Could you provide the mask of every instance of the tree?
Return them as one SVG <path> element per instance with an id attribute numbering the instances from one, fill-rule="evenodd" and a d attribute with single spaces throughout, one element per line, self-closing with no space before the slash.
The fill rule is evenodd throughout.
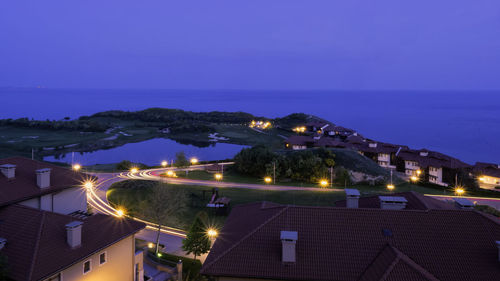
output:
<path id="1" fill-rule="evenodd" d="M 206 226 L 204 221 L 207 221 L 208 217 L 206 213 L 200 212 L 196 217 L 188 233 L 186 239 L 182 240 L 183 245 L 182 248 L 189 254 L 193 254 L 196 261 L 196 257 L 208 252 L 211 246 L 211 242 L 206 232 Z"/>
<path id="2" fill-rule="evenodd" d="M 183 192 L 169 187 L 166 183 L 159 182 L 153 186 L 148 198 L 145 202 L 145 206 L 143 208 L 146 216 L 154 220 L 158 226 L 156 241 L 155 253 L 158 254 L 159 246 L 159 240 L 161 227 L 166 224 L 175 220 L 173 216 L 176 213 L 182 212 L 186 206 L 187 197 L 185 193 Z"/>
<path id="3" fill-rule="evenodd" d="M 175 166 L 178 167 L 184 167 L 189 165 L 190 163 L 187 159 L 184 152 L 182 151 L 176 153 Z"/>

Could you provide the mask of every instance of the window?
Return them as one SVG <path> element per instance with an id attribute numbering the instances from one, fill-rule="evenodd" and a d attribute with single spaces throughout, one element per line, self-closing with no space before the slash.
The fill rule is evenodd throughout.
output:
<path id="1" fill-rule="evenodd" d="M 91 260 L 87 260 L 89 261 L 84 262 L 83 269 L 83 274 L 86 274 L 91 271 Z"/>
<path id="2" fill-rule="evenodd" d="M 99 262 L 101 266 L 103 264 L 106 263 L 107 259 L 106 260 L 107 256 L 106 258 L 106 252 L 104 252 L 100 254 L 99 257 Z"/>

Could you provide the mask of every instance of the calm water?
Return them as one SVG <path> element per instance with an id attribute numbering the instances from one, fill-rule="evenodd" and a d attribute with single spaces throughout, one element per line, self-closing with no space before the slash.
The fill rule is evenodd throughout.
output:
<path id="1" fill-rule="evenodd" d="M 245 146 L 231 144 L 219 143 L 212 146 L 202 148 L 190 145 L 180 144 L 172 140 L 166 139 L 154 139 L 138 143 L 130 143 L 116 148 L 86 153 L 70 153 L 65 155 L 44 157 L 44 160 L 51 161 L 58 161 L 70 163 L 81 163 L 85 165 L 115 163 L 124 160 L 152 165 L 160 165 L 163 160 L 171 161 L 175 159 L 175 154 L 180 151 L 184 152 L 187 158 L 196 157 L 202 160 L 218 160 L 231 158 Z"/>
<path id="2" fill-rule="evenodd" d="M 313 114 L 341 125 L 355 129 L 367 137 L 383 141 L 408 145 L 414 148 L 426 148 L 443 152 L 457 157 L 469 163 L 477 161 L 500 162 L 500 92 L 437 92 L 373 91 L 369 92 L 327 91 L 261 91 L 169 90 L 88 90 L 40 89 L 5 89 L 0 89 L 0 118 L 31 117 L 41 119 L 59 119 L 66 116 L 76 117 L 110 109 L 137 110 L 153 107 L 176 108 L 195 111 L 244 111 L 258 115 L 272 117 L 282 116 L 295 112 L 303 112 Z M 143 147 L 145 153 L 149 153 L 149 147 Z"/>

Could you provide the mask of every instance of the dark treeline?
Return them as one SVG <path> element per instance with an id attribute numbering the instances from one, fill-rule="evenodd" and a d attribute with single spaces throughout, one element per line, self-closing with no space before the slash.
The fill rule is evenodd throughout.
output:
<path id="1" fill-rule="evenodd" d="M 264 146 L 256 146 L 252 148 L 244 149 L 234 157 L 236 171 L 242 174 L 258 177 L 272 176 L 275 171 L 277 179 L 289 179 L 298 181 L 313 182 L 317 182 L 321 179 L 325 178 L 329 178 L 330 173 L 329 169 L 335 167 L 335 154 L 329 150 L 321 148 L 313 150 L 296 151 L 281 153 L 276 153 Z"/>
<path id="2" fill-rule="evenodd" d="M 216 111 L 210 112 L 194 112 L 175 109 L 153 108 L 134 112 L 116 110 L 101 112 L 88 117 L 82 117 L 79 119 L 87 119 L 93 117 L 107 117 L 116 118 L 124 120 L 139 120 L 145 122 L 164 122 L 169 123 L 190 121 L 194 121 L 212 123 L 219 123 L 238 124 L 247 123 L 257 118 L 251 114 L 242 112 L 220 112 Z"/>
<path id="3" fill-rule="evenodd" d="M 25 118 L 21 118 L 17 119 L 0 119 L 0 126 L 9 126 L 31 128 L 43 129 L 50 130 L 64 130 L 94 132 L 103 132 L 107 130 L 110 126 L 106 124 L 91 120 L 46 120 L 44 121 L 40 120 L 36 120 Z"/>

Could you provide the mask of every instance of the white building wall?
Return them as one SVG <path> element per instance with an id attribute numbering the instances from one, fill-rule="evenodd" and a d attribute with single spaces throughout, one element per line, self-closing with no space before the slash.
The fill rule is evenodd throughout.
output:
<path id="1" fill-rule="evenodd" d="M 405 160 L 405 171 L 406 175 L 411 176 L 415 174 L 418 169 L 419 171 L 420 167 L 417 162 L 413 161 L 411 161 Z"/>
<path id="2" fill-rule="evenodd" d="M 434 179 L 431 177 L 429 177 L 429 181 L 440 185 L 444 185 L 443 180 L 442 172 L 443 172 L 441 167 L 438 167 L 440 168 L 430 166 L 429 169 L 429 175 L 432 176 L 436 177 L 436 179 Z"/>
<path id="3" fill-rule="evenodd" d="M 61 272 L 62 280 L 67 281 L 71 281 L 76 280 L 80 281 L 107 280 L 134 281 L 135 253 L 135 245 L 134 236 L 132 235 L 100 251 L 88 258 L 82 260 Z M 84 263 L 89 260 L 91 263 L 91 270 L 85 274 L 83 273 Z M 106 252 L 106 262 L 101 265 L 99 257 L 102 252 Z M 140 268 L 142 268 L 142 264 L 140 264 Z M 143 261 L 137 261 L 141 263 Z"/>
<path id="4" fill-rule="evenodd" d="M 86 192 L 84 188 L 78 187 L 74 187 L 62 191 L 58 193 L 53 195 L 53 202 L 54 209 L 53 211 L 58 213 L 65 214 L 69 214 L 76 211 L 87 211 L 87 201 Z"/>

